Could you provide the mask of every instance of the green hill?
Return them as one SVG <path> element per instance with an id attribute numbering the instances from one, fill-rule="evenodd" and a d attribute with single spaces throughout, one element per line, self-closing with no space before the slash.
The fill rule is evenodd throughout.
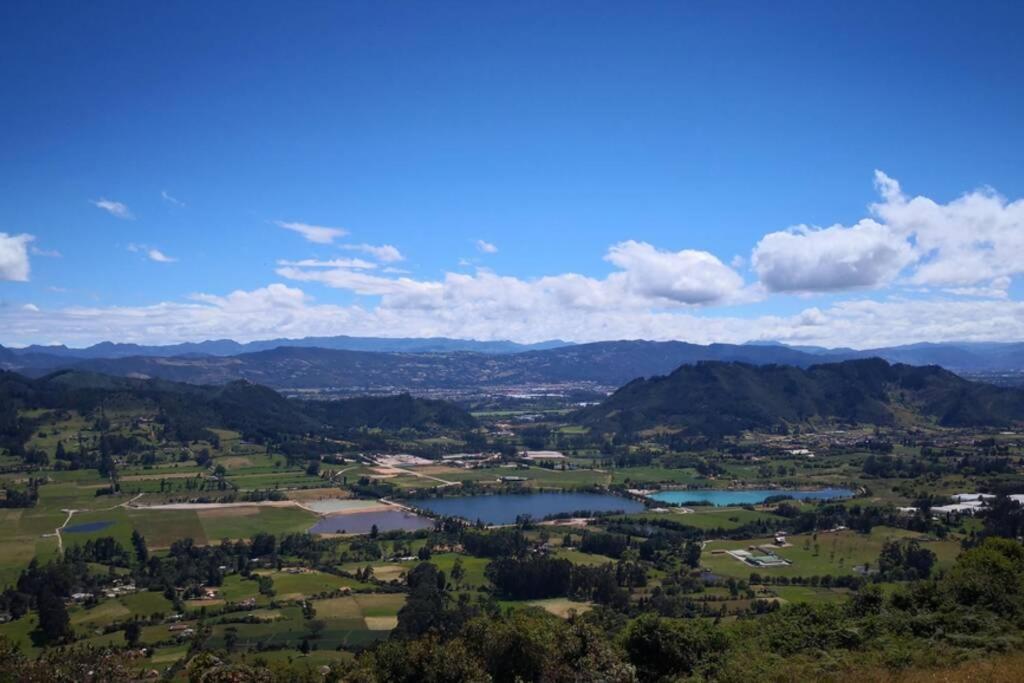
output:
<path id="1" fill-rule="evenodd" d="M 806 369 L 790 366 L 711 362 L 682 366 L 667 376 L 638 379 L 621 388 L 599 405 L 581 410 L 574 415 L 576 422 L 604 431 L 628 432 L 659 426 L 674 427 L 709 436 L 735 434 L 745 430 L 768 430 L 780 425 L 824 421 L 889 425 L 906 416 L 951 427 L 1008 426 L 1024 419 L 1024 391 L 970 382 L 936 366 L 917 367 L 899 364 L 891 365 L 880 359 L 864 359 L 812 366 Z"/>
<path id="2" fill-rule="evenodd" d="M 202 437 L 202 431 L 213 426 L 233 429 L 251 437 L 271 437 L 308 434 L 337 435 L 359 428 L 410 429 L 421 431 L 473 428 L 476 424 L 474 418 L 459 408 L 443 401 L 418 399 L 407 396 L 368 397 L 334 401 L 307 401 L 285 398 L 270 388 L 240 380 L 217 386 L 200 386 L 161 380 L 118 377 L 86 372 L 63 371 L 38 379 L 30 379 L 14 373 L 0 371 L 0 445 L 24 441 L 28 428 L 19 417 L 20 411 L 32 409 L 64 409 L 89 413 L 101 407 L 108 409 L 140 406 L 156 412 L 164 425 L 177 439 L 185 441 Z"/>

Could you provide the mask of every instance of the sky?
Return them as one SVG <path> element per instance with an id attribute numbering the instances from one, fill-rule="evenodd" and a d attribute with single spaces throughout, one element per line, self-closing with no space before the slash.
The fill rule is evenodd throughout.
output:
<path id="1" fill-rule="evenodd" d="M 539 340 L 677 339 L 701 343 L 763 341 L 864 348 L 927 341 L 1024 340 L 1024 112 L 1021 2 L 613 2 L 249 3 L 8 2 L 0 9 L 0 345 L 90 344 L 105 340 L 154 344 L 224 338 L 243 340 L 324 335 Z"/>

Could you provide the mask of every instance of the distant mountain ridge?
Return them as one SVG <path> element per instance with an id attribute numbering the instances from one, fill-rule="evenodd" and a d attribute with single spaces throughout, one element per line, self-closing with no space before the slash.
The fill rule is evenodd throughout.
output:
<path id="1" fill-rule="evenodd" d="M 223 340 L 156 348 L 106 343 L 83 349 L 55 347 L 0 348 L 0 368 L 38 376 L 57 369 L 72 368 L 121 376 L 152 377 L 199 384 L 224 384 L 241 378 L 279 389 L 335 389 L 352 392 L 443 390 L 462 387 L 535 385 L 579 382 L 611 389 L 637 378 L 668 374 L 681 365 L 707 361 L 737 361 L 755 365 L 780 364 L 804 368 L 815 364 L 873 357 L 910 365 L 938 365 L 960 374 L 984 376 L 1016 373 L 1024 379 L 1024 343 L 919 344 L 868 350 L 793 347 L 771 342 L 701 345 L 684 342 L 658 342 L 634 340 L 570 344 L 554 341 L 532 346 L 503 342 L 482 342 L 445 339 L 401 339 L 334 337 L 297 340 L 272 340 L 244 344 Z M 355 348 L 324 348 L 321 344 Z"/>
<path id="2" fill-rule="evenodd" d="M 779 365 L 709 362 L 681 366 L 669 375 L 633 380 L 598 405 L 580 410 L 573 416 L 576 422 L 601 431 L 631 432 L 656 427 L 671 427 L 706 436 L 720 436 L 816 421 L 832 421 L 884 425 L 908 419 L 920 420 L 950 427 L 1005 427 L 1024 421 L 1024 390 L 968 381 L 940 367 L 894 364 L 875 358 L 814 365 L 808 368 Z"/>
<path id="3" fill-rule="evenodd" d="M 373 352 L 297 347 L 285 347 L 231 356 L 132 357 L 104 359 L 65 359 L 58 366 L 111 375 L 165 379 L 196 384 L 222 384 L 241 379 L 281 389 L 406 390 L 412 391 L 554 383 L 584 383 L 613 389 L 637 377 L 664 374 L 682 364 L 708 360 L 730 360 L 754 363 L 784 363 L 804 366 L 816 361 L 814 356 L 782 347 L 763 348 L 734 345 L 698 345 L 681 342 L 618 341 L 576 345 L 510 354 L 491 354 L 462 351 L 446 353 Z M 46 366 L 10 368 L 37 375 L 44 374 L 53 367 Z"/>
<path id="4" fill-rule="evenodd" d="M 530 350 L 554 348 L 568 344 L 560 340 L 552 340 L 531 344 L 522 344 L 510 341 L 483 341 L 446 338 L 410 338 L 354 337 L 341 335 L 329 337 L 282 338 L 241 343 L 230 339 L 224 339 L 166 345 L 143 345 L 105 341 L 85 348 L 70 348 L 64 345 L 48 346 L 34 345 L 19 349 L 6 349 L 16 356 L 42 355 L 77 359 L 118 358 L 141 356 L 166 357 L 194 355 L 229 356 L 284 347 L 296 347 L 362 351 L 383 351 L 421 353 L 471 351 L 483 353 L 512 353 Z"/>

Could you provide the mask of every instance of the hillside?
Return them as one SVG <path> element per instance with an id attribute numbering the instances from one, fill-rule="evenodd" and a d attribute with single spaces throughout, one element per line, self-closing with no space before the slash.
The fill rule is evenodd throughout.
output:
<path id="1" fill-rule="evenodd" d="M 285 435 L 318 434 L 329 435 L 362 428 L 410 429 L 422 431 L 472 428 L 476 422 L 469 414 L 447 402 L 414 398 L 404 395 L 385 397 L 369 397 L 328 402 L 287 399 L 268 387 L 240 380 L 221 385 L 203 386 L 159 380 L 127 378 L 75 371 L 64 371 L 33 380 L 14 373 L 0 371 L 0 433 L 6 444 L 24 436 L 26 426 L 18 417 L 18 410 L 37 409 L 76 410 L 85 414 L 101 406 L 106 409 L 138 407 L 156 409 L 166 429 L 182 442 L 197 438 L 205 428 L 222 427 L 237 430 L 248 436 L 270 438 Z"/>
<path id="2" fill-rule="evenodd" d="M 878 358 L 817 365 L 805 369 L 789 366 L 710 362 L 681 367 L 667 376 L 639 379 L 624 386 L 599 405 L 576 412 L 575 421 L 605 431 L 615 430 L 629 432 L 656 426 L 680 427 L 693 432 L 712 436 L 738 433 L 744 430 L 770 429 L 780 425 L 830 420 L 883 425 L 895 423 L 897 410 L 949 427 L 1005 426 L 1024 420 L 1024 392 L 968 381 L 936 366 L 918 367 L 890 363 Z"/>

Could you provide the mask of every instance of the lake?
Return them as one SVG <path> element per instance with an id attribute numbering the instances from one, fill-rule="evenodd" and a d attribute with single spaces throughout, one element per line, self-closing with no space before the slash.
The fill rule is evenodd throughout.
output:
<path id="1" fill-rule="evenodd" d="M 651 500 L 675 504 L 695 503 L 705 501 L 715 506 L 733 506 L 757 504 L 773 496 L 785 495 L 797 500 L 824 500 L 850 498 L 855 494 L 850 489 L 829 487 L 815 490 L 751 489 L 729 490 L 675 490 L 658 492 L 648 496 Z"/>
<path id="2" fill-rule="evenodd" d="M 65 527 L 61 532 L 68 533 L 91 533 L 101 531 L 114 524 L 114 521 L 97 521 L 93 522 L 83 523 Z"/>
<path id="3" fill-rule="evenodd" d="M 322 518 L 310 529 L 310 533 L 349 533 L 362 534 L 369 533 L 375 525 L 381 532 L 397 530 L 410 531 L 433 527 L 433 520 L 398 509 L 390 509 L 366 512 L 358 512 L 334 515 Z"/>
<path id="4" fill-rule="evenodd" d="M 538 520 L 554 515 L 586 510 L 596 512 L 639 512 L 645 509 L 643 504 L 635 500 L 607 494 L 581 493 L 535 493 L 531 494 L 507 494 L 441 498 L 409 501 L 415 506 L 438 515 L 458 517 L 474 522 L 480 520 L 487 524 L 513 524 L 518 516 L 527 514 Z"/>

